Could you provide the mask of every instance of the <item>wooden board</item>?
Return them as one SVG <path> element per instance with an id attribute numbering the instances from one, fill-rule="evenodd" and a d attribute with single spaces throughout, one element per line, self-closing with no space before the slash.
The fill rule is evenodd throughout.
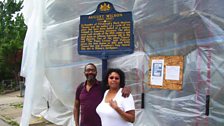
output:
<path id="1" fill-rule="evenodd" d="M 148 75 L 149 79 L 148 86 L 151 88 L 157 88 L 173 90 L 182 90 L 183 77 L 183 73 L 184 57 L 182 56 L 150 56 L 149 61 L 149 77 Z M 162 85 L 158 85 L 152 84 L 151 79 L 152 76 L 151 75 L 152 71 L 151 70 L 152 61 L 155 60 L 153 61 L 158 60 L 164 60 L 163 73 L 163 80 Z M 170 65 L 172 68 L 172 66 L 180 68 L 179 71 L 179 78 L 178 80 L 166 79 L 165 76 L 171 73 L 166 73 L 166 66 L 167 68 L 169 67 L 170 69 Z"/>

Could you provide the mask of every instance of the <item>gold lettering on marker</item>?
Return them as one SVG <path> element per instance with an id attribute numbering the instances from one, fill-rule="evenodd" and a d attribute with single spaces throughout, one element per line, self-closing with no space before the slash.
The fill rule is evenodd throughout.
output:
<path id="1" fill-rule="evenodd" d="M 130 45 L 130 38 L 131 28 L 130 30 L 131 22 L 129 21 L 121 21 L 113 22 L 113 19 L 118 17 L 122 17 L 124 15 L 122 14 L 119 13 L 115 14 L 108 14 L 104 16 L 105 15 L 96 15 L 88 16 L 88 19 L 91 19 L 102 20 L 102 22 L 98 22 L 94 24 L 81 24 L 81 28 L 80 37 L 81 47 L 80 49 L 84 51 L 86 50 L 90 51 L 91 50 L 101 51 L 99 50 L 116 50 L 120 48 L 121 47 L 129 47 Z M 103 21 L 107 20 L 106 21 L 106 22 Z"/>

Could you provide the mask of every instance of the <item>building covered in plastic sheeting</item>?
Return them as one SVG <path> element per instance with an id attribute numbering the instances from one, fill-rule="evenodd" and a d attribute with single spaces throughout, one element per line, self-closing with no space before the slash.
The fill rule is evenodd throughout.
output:
<path id="1" fill-rule="evenodd" d="M 224 46 L 224 0 L 118 0 L 109 0 L 118 12 L 132 11 L 134 24 L 135 48 L 134 53 L 113 58 L 108 60 L 108 67 L 118 67 L 125 71 L 127 81 L 127 85 L 131 87 L 135 102 L 136 108 L 136 117 L 135 126 L 171 126 L 175 125 L 180 126 L 220 126 L 224 125 Z M 87 15 L 93 13 L 99 3 L 104 1 L 80 0 L 24 0 L 23 14 L 28 28 L 24 44 L 23 59 L 21 73 L 26 79 L 25 85 L 26 85 L 24 105 L 21 122 L 21 126 L 28 126 L 31 115 L 40 116 L 58 125 L 74 126 L 73 107 L 76 87 L 85 79 L 83 72 L 85 64 L 92 62 L 98 67 L 98 79 L 101 80 L 102 63 L 100 59 L 88 56 L 78 54 L 77 46 L 79 31 L 80 15 Z M 183 89 L 180 91 L 149 88 L 147 85 L 149 72 L 149 56 L 158 56 L 156 55 L 168 56 L 179 55 L 184 56 Z M 141 108 L 141 93 L 145 93 L 144 108 Z M 210 102 L 206 105 L 206 97 L 210 96 Z M 206 106 L 210 107 L 206 111 Z"/>

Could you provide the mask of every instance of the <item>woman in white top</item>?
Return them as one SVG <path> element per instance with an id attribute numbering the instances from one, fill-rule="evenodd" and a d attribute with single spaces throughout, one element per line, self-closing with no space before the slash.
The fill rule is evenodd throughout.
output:
<path id="1" fill-rule="evenodd" d="M 96 109 L 97 112 L 101 119 L 102 125 L 103 126 L 133 126 L 132 122 L 133 123 L 135 119 L 135 109 L 133 97 L 131 94 L 126 98 L 122 97 L 121 89 L 125 86 L 125 75 L 123 71 L 119 69 L 109 69 L 107 72 L 107 73 L 104 80 L 104 84 L 107 84 L 109 87 L 109 89 L 105 92 L 103 100 L 101 102 Z"/>

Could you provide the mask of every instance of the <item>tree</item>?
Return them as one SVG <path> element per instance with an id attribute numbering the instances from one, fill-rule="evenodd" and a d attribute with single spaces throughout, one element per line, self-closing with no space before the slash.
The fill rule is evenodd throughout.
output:
<path id="1" fill-rule="evenodd" d="M 19 81 L 20 77 L 19 75 L 21 63 L 22 55 L 23 42 L 24 40 L 27 27 L 24 23 L 24 21 L 23 17 L 21 13 L 19 13 L 22 8 L 22 1 L 17 2 L 16 0 L 6 0 L 8 1 L 3 0 L 5 1 L 0 1 L 0 18 L 1 16 L 0 25 L 0 82 L 4 79 L 14 79 L 17 85 L 19 85 Z"/>

